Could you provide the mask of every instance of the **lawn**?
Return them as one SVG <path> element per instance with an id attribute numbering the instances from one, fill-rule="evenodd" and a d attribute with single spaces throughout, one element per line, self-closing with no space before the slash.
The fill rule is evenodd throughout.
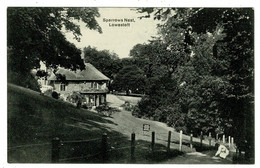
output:
<path id="1" fill-rule="evenodd" d="M 53 138 L 57 137 L 64 141 L 69 140 L 79 140 L 83 139 L 85 140 L 97 138 L 101 138 L 103 133 L 107 133 L 110 136 L 120 136 L 121 134 L 110 129 L 107 125 L 114 124 L 113 122 L 98 114 L 81 109 L 78 109 L 72 105 L 40 94 L 41 93 L 36 92 L 17 86 L 8 83 L 8 158 L 8 162 L 50 162 L 50 143 Z M 34 146 L 25 146 L 32 144 Z M 42 146 L 37 144 L 45 144 Z"/>
<path id="2" fill-rule="evenodd" d="M 141 99 L 141 97 L 126 96 L 122 96 L 118 95 L 116 96 L 121 100 L 125 102 L 127 101 L 133 105 L 137 105 L 137 104 Z"/>
<path id="3" fill-rule="evenodd" d="M 168 127 L 164 124 L 159 122 L 141 119 L 133 117 L 130 112 L 124 111 L 118 112 L 110 117 L 103 116 L 99 114 L 82 109 L 78 109 L 74 106 L 68 103 L 45 96 L 39 93 L 16 85 L 8 84 L 8 163 L 51 163 L 51 143 L 52 139 L 57 137 L 61 140 L 60 153 L 60 162 L 69 163 L 103 163 L 101 155 L 94 155 L 101 152 L 101 139 L 103 134 L 106 133 L 108 138 L 109 156 L 106 162 L 111 163 L 155 163 L 162 162 L 174 156 L 182 154 L 178 149 L 178 138 L 179 134 L 172 128 Z M 142 130 L 142 123 L 147 123 L 151 125 L 151 130 L 156 132 L 155 147 L 156 151 L 152 152 L 150 147 L 151 143 L 151 135 L 144 136 Z M 136 132 L 136 148 L 135 153 L 136 157 L 135 161 L 130 161 L 130 136 L 132 132 Z M 118 107 L 126 101 L 109 94 L 107 99 L 112 101 L 111 105 Z M 171 151 L 167 153 L 166 148 L 168 130 L 172 130 L 172 138 Z M 184 142 L 183 151 L 187 152 L 191 151 L 188 146 L 189 137 L 183 134 Z M 78 143 L 66 143 L 68 141 L 93 140 L 95 141 Z M 128 97 L 123 97 L 131 100 L 137 101 L 137 99 Z M 65 158 L 76 158 L 68 160 Z"/>

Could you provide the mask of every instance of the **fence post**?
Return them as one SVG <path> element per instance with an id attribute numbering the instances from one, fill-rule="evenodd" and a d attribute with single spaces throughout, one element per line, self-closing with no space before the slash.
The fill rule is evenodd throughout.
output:
<path id="1" fill-rule="evenodd" d="M 230 149 L 231 138 L 232 137 L 228 136 L 228 143 Z"/>
<path id="2" fill-rule="evenodd" d="M 192 150 L 193 146 L 193 134 L 191 132 L 190 137 L 190 147 Z"/>
<path id="3" fill-rule="evenodd" d="M 209 146 L 211 146 L 211 141 L 212 139 L 211 135 L 211 131 L 209 134 Z"/>
<path id="4" fill-rule="evenodd" d="M 131 161 L 134 161 L 135 159 L 134 153 L 135 149 L 135 133 L 132 133 L 131 136 Z"/>
<path id="5" fill-rule="evenodd" d="M 105 132 L 102 136 L 102 156 L 103 162 L 106 162 L 107 160 L 107 150 L 108 146 L 107 141 L 107 135 Z"/>
<path id="6" fill-rule="evenodd" d="M 168 134 L 168 138 L 167 151 L 170 152 L 170 148 L 171 138 L 171 131 L 169 131 Z"/>
<path id="7" fill-rule="evenodd" d="M 52 156 L 51 160 L 52 158 L 52 163 L 56 163 L 59 162 L 59 157 L 60 143 L 60 139 L 57 137 L 53 139 L 52 142 Z"/>
<path id="8" fill-rule="evenodd" d="M 203 132 L 201 130 L 200 137 L 200 147 L 202 147 L 203 137 Z"/>
<path id="9" fill-rule="evenodd" d="M 182 151 L 182 135 L 183 131 L 181 129 L 180 134 L 180 140 L 179 144 L 180 142 L 179 147 L 179 151 Z"/>
<path id="10" fill-rule="evenodd" d="M 223 144 L 225 144 L 225 135 L 223 135 Z"/>
<path id="11" fill-rule="evenodd" d="M 234 145 L 234 138 L 232 136 L 231 141 L 232 148 Z"/>
<path id="12" fill-rule="evenodd" d="M 152 135 L 152 139 L 151 146 L 152 152 L 154 152 L 155 140 L 155 132 L 153 130 Z"/>

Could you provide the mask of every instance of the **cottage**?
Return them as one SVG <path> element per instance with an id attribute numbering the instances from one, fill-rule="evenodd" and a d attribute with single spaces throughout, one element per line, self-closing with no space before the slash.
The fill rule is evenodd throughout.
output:
<path id="1" fill-rule="evenodd" d="M 103 74 L 95 68 L 92 64 L 86 62 L 85 66 L 86 69 L 82 71 L 79 70 L 75 72 L 67 69 L 61 68 L 55 73 L 65 75 L 66 79 L 66 83 L 62 83 L 61 81 L 57 80 L 56 76 L 53 74 L 49 77 L 48 81 L 49 85 L 51 85 L 56 92 L 60 93 L 61 96 L 65 98 L 74 92 L 78 92 L 86 98 L 82 101 L 85 103 L 90 107 L 93 106 L 98 106 L 106 102 L 106 95 L 108 91 L 107 86 L 108 83 L 110 79 Z"/>

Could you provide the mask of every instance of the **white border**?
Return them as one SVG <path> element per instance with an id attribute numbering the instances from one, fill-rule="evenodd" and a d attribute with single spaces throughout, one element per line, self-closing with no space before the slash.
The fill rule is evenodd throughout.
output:
<path id="1" fill-rule="evenodd" d="M 128 167 L 137 166 L 148 167 L 163 166 L 158 164 L 154 165 L 123 165 L 119 164 L 115 165 L 114 164 L 104 165 L 94 164 L 90 165 L 82 164 L 61 164 L 57 165 L 49 164 L 8 164 L 7 161 L 7 105 L 7 100 L 6 73 L 7 75 L 6 68 L 7 68 L 6 61 L 6 10 L 8 6 L 66 6 L 109 7 L 254 7 L 255 11 L 255 98 L 255 128 L 256 132 L 255 137 L 255 165 L 229 165 L 232 166 L 247 166 L 254 167 L 259 164 L 258 157 L 259 146 L 257 143 L 259 139 L 259 134 L 257 131 L 259 127 L 257 121 L 259 118 L 259 102 L 257 97 L 259 94 L 259 89 L 257 88 L 259 85 L 259 69 L 257 65 L 259 65 L 259 40 L 260 34 L 258 33 L 259 29 L 259 5 L 257 0 L 130 0 L 126 1 L 122 0 L 73 0 L 69 1 L 42 0 L 2 0 L 0 5 L 1 33 L 1 39 L 0 43 L 1 47 L 0 54 L 1 52 L 1 77 L 0 90 L 1 98 L 0 105 L 1 109 L 0 130 L 2 134 L 0 144 L 1 153 L 0 162 L 0 167 L 51 167 L 56 167 L 60 166 L 65 167 L 84 167 L 89 166 L 94 167 L 107 166 L 112 168 L 125 166 Z M 162 165 L 166 167 L 170 166 L 185 167 L 192 167 L 196 166 L 203 167 L 210 166 L 208 165 Z M 219 165 L 209 165 L 214 167 Z"/>

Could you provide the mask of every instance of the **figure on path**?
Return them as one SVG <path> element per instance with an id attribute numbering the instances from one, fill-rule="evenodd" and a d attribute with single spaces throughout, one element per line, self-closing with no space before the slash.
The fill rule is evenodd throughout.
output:
<path id="1" fill-rule="evenodd" d="M 229 155 L 229 151 L 226 146 L 222 145 L 224 144 L 217 144 L 219 143 L 215 144 L 218 146 L 218 150 L 215 155 L 215 156 L 219 156 L 219 157 L 224 159 Z"/>

